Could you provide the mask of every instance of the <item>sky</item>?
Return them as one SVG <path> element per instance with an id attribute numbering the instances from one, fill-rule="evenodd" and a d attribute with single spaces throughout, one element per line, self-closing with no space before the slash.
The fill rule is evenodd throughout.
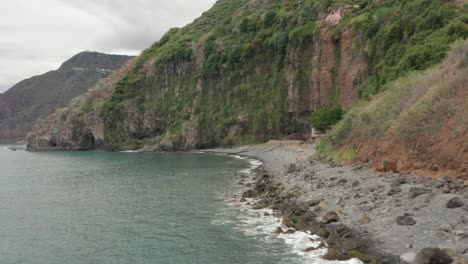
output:
<path id="1" fill-rule="evenodd" d="M 181 27 L 191 22 L 214 4 L 215 0 L 16 0 L 12 1 L 0 0 L 0 93 L 5 91 L 21 80 L 56 69 L 66 60 L 79 52 L 87 50 L 115 54 L 137 55 L 156 41 L 169 29 L 173 27 Z"/>

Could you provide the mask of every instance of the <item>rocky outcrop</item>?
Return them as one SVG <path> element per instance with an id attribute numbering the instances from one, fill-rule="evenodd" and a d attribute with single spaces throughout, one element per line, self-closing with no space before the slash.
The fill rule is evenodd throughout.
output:
<path id="1" fill-rule="evenodd" d="M 205 43 L 193 44 L 193 58 L 189 60 L 172 60 L 162 63 L 140 57 L 140 64 L 128 70 L 127 75 L 138 75 L 140 81 L 128 84 L 128 89 L 139 91 L 143 82 L 146 86 L 144 93 L 139 94 L 145 102 L 133 103 L 116 103 L 120 108 L 118 114 L 104 116 L 103 110 L 93 112 L 96 118 L 101 115 L 105 132 L 100 145 L 113 149 L 137 147 L 152 150 L 194 149 L 209 146 L 239 144 L 243 137 L 267 138 L 290 133 L 308 133 L 310 129 L 309 122 L 310 113 L 320 106 L 338 100 L 346 108 L 358 97 L 358 86 L 367 76 L 367 61 L 363 47 L 352 43 L 363 43 L 364 37 L 358 27 L 347 27 L 342 31 L 339 43 L 334 43 L 332 36 L 336 26 L 325 21 L 327 14 L 321 14 L 317 32 L 312 38 L 302 45 L 291 44 L 285 49 L 286 55 L 265 53 L 253 54 L 241 71 L 218 67 L 215 74 L 204 74 L 204 64 L 208 55 L 203 52 Z M 53 149 L 76 149 L 68 145 L 75 145 L 78 139 L 73 138 L 73 142 L 65 142 L 70 137 L 61 135 L 64 130 L 46 130 L 58 118 L 56 113 L 40 124 L 42 134 L 48 133 L 47 138 L 58 139 L 57 144 L 42 140 L 36 135 L 38 128 L 34 129 L 30 140 L 30 150 L 49 149 L 51 144 Z M 88 142 L 88 131 L 76 124 L 68 129 L 84 142 Z M 280 60 L 285 64 L 279 70 L 271 67 Z M 353 9 L 339 10 L 343 17 Z M 252 97 L 248 96 L 247 85 L 252 91 Z M 219 2 L 213 9 L 226 4 Z M 67 115 L 66 111 L 61 111 L 62 116 Z M 190 27 L 198 26 L 196 21 Z M 217 122 L 225 122 L 222 126 Z M 173 113 L 175 107 L 179 108 Z M 266 83 L 270 81 L 272 86 Z M 226 114 L 230 116 L 220 117 Z"/>
<path id="2" fill-rule="evenodd" d="M 64 107 L 70 103 L 71 99 L 82 94 L 94 85 L 100 80 L 108 76 L 112 71 L 120 68 L 131 56 L 111 55 L 94 52 L 82 52 L 63 63 L 59 69 L 44 74 L 39 76 L 32 77 L 17 84 L 0 96 L 0 141 L 12 141 L 23 140 L 38 119 L 45 117 L 57 109 Z"/>
<path id="3" fill-rule="evenodd" d="M 360 92 L 375 93 L 381 90 L 386 81 L 393 80 L 412 69 L 420 69 L 438 62 L 440 58 L 431 54 L 419 54 L 417 47 L 427 47 L 426 36 L 434 30 L 441 34 L 454 34 L 442 39 L 441 47 L 448 46 L 449 39 L 458 37 L 462 29 L 444 30 L 454 16 L 455 6 L 439 0 L 428 8 L 422 1 L 411 7 L 406 1 L 396 1 L 387 6 L 380 1 L 366 1 L 356 6 L 337 1 L 285 1 L 280 5 L 277 1 L 221 0 L 192 23 L 181 29 L 172 29 L 159 41 L 144 52 L 115 85 L 113 93 L 100 108 L 91 109 L 95 117 L 102 119 L 103 137 L 99 144 L 109 149 L 141 148 L 147 150 L 184 150 L 217 146 L 231 146 L 265 141 L 293 134 L 302 137 L 310 132 L 309 116 L 320 106 L 338 104 L 348 109 L 359 97 Z M 429 21 L 439 13 L 428 11 L 446 8 L 451 16 L 436 29 L 425 30 L 428 25 L 420 21 Z M 84 142 L 90 142 L 87 130 L 81 129 L 84 124 L 66 128 Z M 38 138 L 33 132 L 30 144 L 32 149 L 49 148 L 34 139 Z M 48 130 L 48 138 L 68 139 L 55 130 Z M 401 40 L 400 35 L 420 36 L 419 38 Z M 419 57 L 424 64 L 420 67 L 412 62 Z M 390 48 L 394 57 L 388 58 L 384 50 Z M 412 22 L 404 24 L 399 19 L 400 15 Z M 56 146 L 75 145 L 71 142 L 62 142 Z M 403 16 L 399 10 L 409 11 Z"/>
<path id="4" fill-rule="evenodd" d="M 98 82 L 94 87 L 90 89 L 84 94 L 74 99 L 72 103 L 67 107 L 56 111 L 37 123 L 28 136 L 28 149 L 40 151 L 49 150 L 86 150 L 107 148 L 104 133 L 104 122 L 100 114 L 104 103 L 111 95 L 114 89 L 116 83 L 133 64 L 135 60 L 133 59 L 128 62 L 120 69 L 114 72 L 108 77 Z"/>

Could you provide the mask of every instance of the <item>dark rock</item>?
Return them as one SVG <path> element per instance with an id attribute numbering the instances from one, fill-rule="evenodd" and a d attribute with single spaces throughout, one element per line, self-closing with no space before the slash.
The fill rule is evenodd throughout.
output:
<path id="1" fill-rule="evenodd" d="M 328 229 L 324 228 L 320 228 L 318 232 L 317 231 L 317 235 L 321 237 L 326 239 L 327 238 L 329 237 L 331 233 L 330 232 Z"/>
<path id="2" fill-rule="evenodd" d="M 340 219 L 337 213 L 333 211 L 331 211 L 327 213 L 322 217 L 322 223 L 327 224 L 334 222 L 336 222 L 340 221 Z"/>
<path id="3" fill-rule="evenodd" d="M 448 176 L 444 176 L 440 179 L 445 183 L 451 183 L 452 181 L 452 179 Z"/>
<path id="4" fill-rule="evenodd" d="M 251 183 L 247 183 L 246 185 L 245 183 L 245 187 L 250 188 L 252 187 L 252 184 Z"/>
<path id="5" fill-rule="evenodd" d="M 283 233 L 285 234 L 294 234 L 296 231 L 293 229 L 288 229 L 288 230 Z"/>
<path id="6" fill-rule="evenodd" d="M 262 200 L 258 202 L 252 206 L 252 209 L 257 210 L 265 208 L 268 206 L 268 201 L 264 199 L 265 200 Z"/>
<path id="7" fill-rule="evenodd" d="M 276 234 L 282 234 L 284 232 L 282 228 L 281 227 L 277 227 L 275 231 L 273 232 Z"/>
<path id="8" fill-rule="evenodd" d="M 327 246 L 322 242 L 318 245 L 320 246 L 315 247 L 311 247 L 307 248 L 303 251 L 308 252 L 314 251 L 325 247 Z"/>
<path id="9" fill-rule="evenodd" d="M 345 260 L 349 259 L 340 249 L 334 248 L 329 248 L 328 251 L 323 257 L 326 260 Z"/>
<path id="10" fill-rule="evenodd" d="M 365 253 L 358 250 L 349 250 L 351 251 L 347 251 L 347 255 L 348 255 L 352 258 L 356 258 L 360 260 L 365 263 L 367 263 L 371 262 L 371 259 L 368 254 Z"/>
<path id="11" fill-rule="evenodd" d="M 339 180 L 338 183 L 343 184 L 347 183 L 348 181 L 349 180 L 343 178 Z"/>
<path id="12" fill-rule="evenodd" d="M 453 197 L 455 198 L 451 198 L 448 202 L 446 206 L 450 209 L 463 207 L 464 206 L 464 202 L 458 197 Z"/>
<path id="13" fill-rule="evenodd" d="M 401 226 L 412 226 L 416 224 L 416 222 L 409 214 L 405 214 L 405 215 L 397 217 L 397 224 Z"/>
<path id="14" fill-rule="evenodd" d="M 336 232 L 339 236 L 341 238 L 350 238 L 352 235 L 352 230 L 346 226 L 342 224 L 338 224 L 336 227 Z"/>
<path id="15" fill-rule="evenodd" d="M 319 205 L 321 201 L 317 199 L 318 200 L 310 200 L 306 202 L 308 205 L 308 206 L 313 207 Z"/>
<path id="16" fill-rule="evenodd" d="M 360 185 L 360 182 L 356 180 L 356 182 L 355 180 L 352 184 L 352 187 L 356 187 Z"/>
<path id="17" fill-rule="evenodd" d="M 433 192 L 429 189 L 421 187 L 411 187 L 409 191 L 410 197 L 412 199 L 417 197 L 421 195 L 430 193 Z"/>
<path id="18" fill-rule="evenodd" d="M 402 192 L 402 189 L 398 187 L 394 187 L 390 189 L 387 194 L 389 196 L 391 196 L 399 193 Z"/>
<path id="19" fill-rule="evenodd" d="M 290 164 L 287 168 L 287 174 L 289 174 L 293 173 L 297 171 L 297 168 L 295 164 Z"/>
<path id="20" fill-rule="evenodd" d="M 393 187 L 398 187 L 406 183 L 406 179 L 404 178 L 399 178 L 395 180 L 391 185 Z"/>
<path id="21" fill-rule="evenodd" d="M 244 198 L 241 198 L 239 202 L 243 203 L 248 201 Z"/>
<path id="22" fill-rule="evenodd" d="M 355 193 L 353 196 L 353 198 L 358 199 L 358 198 L 362 198 L 362 195 L 358 193 Z"/>
<path id="23" fill-rule="evenodd" d="M 453 260 L 447 253 L 442 250 L 438 248 L 424 248 L 417 254 L 415 260 L 414 264 L 449 264 L 453 262 Z"/>
<path id="24" fill-rule="evenodd" d="M 258 194 L 255 190 L 254 190 L 247 190 L 247 191 L 243 193 L 242 198 L 254 198 L 259 195 Z"/>
<path id="25" fill-rule="evenodd" d="M 318 184 L 317 182 L 316 189 L 320 189 L 324 187 L 324 183 L 323 182 L 319 182 Z"/>

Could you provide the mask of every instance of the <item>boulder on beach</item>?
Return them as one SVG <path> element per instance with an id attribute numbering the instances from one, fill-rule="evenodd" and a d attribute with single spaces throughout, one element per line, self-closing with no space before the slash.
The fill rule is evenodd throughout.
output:
<path id="1" fill-rule="evenodd" d="M 397 217 L 397 224 L 401 226 L 413 226 L 417 223 L 416 222 L 409 214 L 405 214 L 405 215 Z"/>
<path id="2" fill-rule="evenodd" d="M 447 253 L 442 250 L 438 248 L 424 248 L 417 254 L 414 263 L 417 264 L 449 264 L 453 262 L 453 260 Z"/>
<path id="3" fill-rule="evenodd" d="M 450 209 L 459 208 L 464 206 L 464 204 L 463 199 L 462 201 L 459 197 L 455 197 L 453 198 L 452 198 L 448 201 L 446 206 Z"/>

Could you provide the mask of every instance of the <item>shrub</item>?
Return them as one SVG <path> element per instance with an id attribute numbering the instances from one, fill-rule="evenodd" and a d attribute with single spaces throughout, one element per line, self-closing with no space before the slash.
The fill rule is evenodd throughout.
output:
<path id="1" fill-rule="evenodd" d="M 310 120 L 312 127 L 323 131 L 330 128 L 330 127 L 338 122 L 342 119 L 344 113 L 343 109 L 339 106 L 323 106 L 318 109 L 312 113 Z"/>
<path id="2" fill-rule="evenodd" d="M 314 22 L 295 28 L 289 35 L 289 37 L 292 43 L 302 44 L 307 41 L 311 39 L 314 35 L 317 29 L 317 24 Z"/>

